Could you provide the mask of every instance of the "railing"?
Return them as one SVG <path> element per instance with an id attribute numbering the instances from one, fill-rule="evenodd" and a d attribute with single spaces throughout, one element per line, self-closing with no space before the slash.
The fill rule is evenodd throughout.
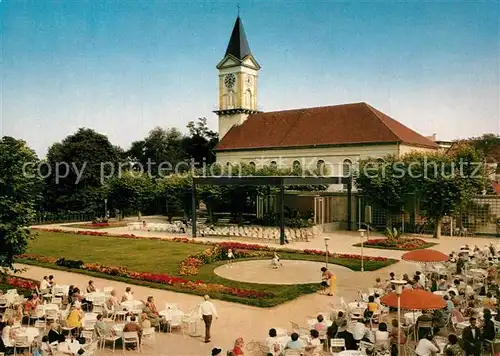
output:
<path id="1" fill-rule="evenodd" d="M 77 213 L 79 212 L 71 213 L 57 213 L 43 212 L 39 212 L 36 216 L 33 223 L 38 225 L 47 224 L 58 223 L 73 222 L 92 221 L 95 217 L 95 213 Z"/>

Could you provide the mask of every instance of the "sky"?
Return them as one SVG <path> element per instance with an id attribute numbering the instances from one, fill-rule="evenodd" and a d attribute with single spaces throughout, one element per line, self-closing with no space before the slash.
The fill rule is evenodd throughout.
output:
<path id="1" fill-rule="evenodd" d="M 23 139 L 43 158 L 49 146 L 82 127 L 88 127 L 107 135 L 112 143 L 128 149 L 132 141 L 143 139 L 154 126 L 185 128 L 188 121 L 206 116 L 212 129 L 217 129 L 217 116 L 212 113 L 218 101 L 217 63 L 222 59 L 237 15 L 237 1 L 71 0 L 0 0 L 1 68 L 0 134 Z M 436 134 L 442 140 L 476 136 L 487 132 L 500 133 L 500 19 L 500 1 L 445 2 L 345 1 L 242 1 L 240 12 L 252 53 L 262 67 L 259 76 L 258 106 L 265 111 L 331 105 L 364 101 L 424 135 Z"/>

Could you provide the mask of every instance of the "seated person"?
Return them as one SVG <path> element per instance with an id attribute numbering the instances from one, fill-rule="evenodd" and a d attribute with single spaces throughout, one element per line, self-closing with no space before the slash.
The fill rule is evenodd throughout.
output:
<path id="1" fill-rule="evenodd" d="M 352 331 L 353 336 L 356 342 L 358 342 L 364 339 L 368 331 L 369 330 L 367 326 L 358 320 L 355 325 Z"/>
<path id="2" fill-rule="evenodd" d="M 382 289 L 383 287 L 383 285 L 381 281 L 381 278 L 376 278 L 374 286 L 374 289 Z"/>
<path id="3" fill-rule="evenodd" d="M 269 335 L 266 339 L 265 344 L 269 349 L 270 350 L 272 355 L 275 356 L 281 354 L 281 345 L 277 336 L 277 330 L 273 328 L 269 330 Z"/>
<path id="4" fill-rule="evenodd" d="M 419 342 L 416 347 L 415 352 L 417 356 L 430 356 L 438 354 L 440 351 L 440 349 L 430 333 L 428 333 L 424 335 L 424 336 Z"/>
<path id="5" fill-rule="evenodd" d="M 377 303 L 375 303 L 375 299 L 374 296 L 369 296 L 366 311 L 365 309 L 364 316 L 365 320 L 370 320 L 372 317 L 374 313 L 378 311 L 379 307 Z"/>
<path id="6" fill-rule="evenodd" d="M 391 323 L 392 327 L 391 331 L 389 335 L 390 339 L 390 343 L 393 344 L 397 345 L 398 344 L 398 320 L 396 319 L 392 319 Z M 405 332 L 401 327 L 400 331 L 399 338 L 400 345 L 404 345 L 406 343 L 406 339 L 407 337 Z"/>
<path id="7" fill-rule="evenodd" d="M 383 322 L 379 324 L 378 328 L 379 329 L 375 331 L 375 345 L 379 346 L 383 346 L 387 348 L 388 348 L 390 339 L 389 336 L 387 325 L 387 324 Z"/>
<path id="8" fill-rule="evenodd" d="M 139 337 L 139 343 L 141 339 L 141 329 L 139 325 L 137 324 L 135 316 L 130 316 L 130 321 L 125 324 L 123 330 L 123 332 L 137 332 L 137 333 Z M 128 349 L 126 350 L 134 349 L 138 346 L 134 344 L 130 347 L 128 343 L 126 347 Z"/>
<path id="9" fill-rule="evenodd" d="M 76 328 L 78 329 L 82 327 L 82 320 L 84 316 L 81 308 L 81 304 L 77 302 L 72 308 L 66 319 L 66 325 L 71 328 Z"/>
<path id="10" fill-rule="evenodd" d="M 310 340 L 308 344 L 305 348 L 306 353 L 310 353 L 314 354 L 314 353 L 317 349 L 321 350 L 321 346 L 322 344 L 320 339 L 319 338 L 319 332 L 316 330 L 311 330 L 310 333 Z"/>
<path id="11" fill-rule="evenodd" d="M 125 292 L 122 298 L 122 302 L 129 301 L 135 300 L 134 299 L 133 292 L 131 291 L 131 287 L 129 286 L 127 286 L 125 290 Z"/>
<path id="12" fill-rule="evenodd" d="M 458 337 L 454 334 L 450 334 L 448 337 L 448 342 L 445 347 L 445 352 L 446 352 L 450 351 L 451 355 L 454 356 L 461 356 L 465 353 L 464 352 L 460 346 L 459 343 Z"/>
<path id="13" fill-rule="evenodd" d="M 292 333 L 290 337 L 292 339 L 286 344 L 285 349 L 299 350 L 303 348 L 302 344 L 299 340 L 299 335 L 296 333 Z"/>
<path id="14" fill-rule="evenodd" d="M 357 348 L 357 344 L 355 339 L 354 338 L 353 334 L 348 331 L 347 330 L 347 320 L 343 320 L 342 324 L 340 325 L 337 333 L 335 337 L 336 338 L 341 338 L 345 340 L 346 349 L 349 350 L 356 350 Z"/>
<path id="15" fill-rule="evenodd" d="M 88 283 L 88 285 L 86 289 L 87 294 L 88 293 L 91 293 L 96 292 L 96 289 L 93 281 L 91 279 Z"/>
<path id="16" fill-rule="evenodd" d="M 425 324 L 434 322 L 433 321 L 433 316 L 429 311 L 425 310 L 424 310 L 422 315 L 417 318 L 416 324 L 417 330 L 418 328 L 419 336 L 418 334 L 419 339 L 423 338 L 426 335 L 431 333 L 431 328 L 429 327 L 422 327 L 418 324 L 427 323 Z"/>
<path id="17" fill-rule="evenodd" d="M 496 307 L 497 302 L 496 298 L 494 298 L 491 292 L 487 292 L 489 293 L 486 293 L 486 297 L 482 300 L 482 306 L 488 308 L 492 308 L 492 309 Z"/>
<path id="18" fill-rule="evenodd" d="M 111 290 L 110 296 L 106 303 L 109 310 L 115 310 L 120 307 L 120 302 L 118 298 L 117 299 L 117 294 L 115 290 L 113 290 L 112 292 Z"/>
<path id="19" fill-rule="evenodd" d="M 320 331 L 326 331 L 326 330 L 328 326 L 325 320 L 324 319 L 323 314 L 322 316 L 321 314 L 317 316 L 317 322 L 314 326 L 314 329 Z"/>

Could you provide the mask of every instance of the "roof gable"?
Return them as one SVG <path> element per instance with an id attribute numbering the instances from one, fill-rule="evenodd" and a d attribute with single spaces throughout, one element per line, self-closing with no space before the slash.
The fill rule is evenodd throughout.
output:
<path id="1" fill-rule="evenodd" d="M 356 144 L 401 143 L 432 148 L 438 148 L 435 143 L 419 134 L 365 103 L 355 103 L 340 105 L 252 114 L 242 125 L 232 127 L 218 144 L 217 150 L 234 150 L 295 147 Z"/>

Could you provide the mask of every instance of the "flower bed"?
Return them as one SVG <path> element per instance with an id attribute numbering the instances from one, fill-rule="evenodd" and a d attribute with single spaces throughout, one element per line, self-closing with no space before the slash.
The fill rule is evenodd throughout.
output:
<path id="1" fill-rule="evenodd" d="M 136 272 L 120 266 L 110 266 L 94 263 L 90 264 L 86 264 L 81 261 L 76 261 L 59 259 L 32 254 L 24 254 L 17 257 L 22 259 L 58 265 L 66 267 L 71 266 L 75 269 L 79 269 L 103 274 L 113 276 L 123 277 L 133 279 L 179 287 L 181 289 L 198 291 L 204 293 L 208 292 L 225 294 L 247 298 L 265 298 L 274 296 L 272 293 L 259 291 L 247 290 L 229 287 L 219 284 L 212 284 L 199 281 L 194 282 L 183 278 L 168 275 L 145 272 Z"/>
<path id="2" fill-rule="evenodd" d="M 13 287 L 30 291 L 36 290 L 38 284 L 36 281 L 24 278 L 13 276 L 7 276 L 7 277 L 4 282 L 7 285 Z"/>
<path id="3" fill-rule="evenodd" d="M 379 239 L 371 239 L 364 242 L 363 246 L 369 248 L 389 249 L 396 250 L 407 250 L 407 251 L 419 249 L 424 249 L 436 245 L 435 243 L 427 242 L 421 239 L 415 238 L 402 238 L 394 239 L 383 238 Z M 353 246 L 359 247 L 362 245 L 360 244 L 356 244 Z"/>

